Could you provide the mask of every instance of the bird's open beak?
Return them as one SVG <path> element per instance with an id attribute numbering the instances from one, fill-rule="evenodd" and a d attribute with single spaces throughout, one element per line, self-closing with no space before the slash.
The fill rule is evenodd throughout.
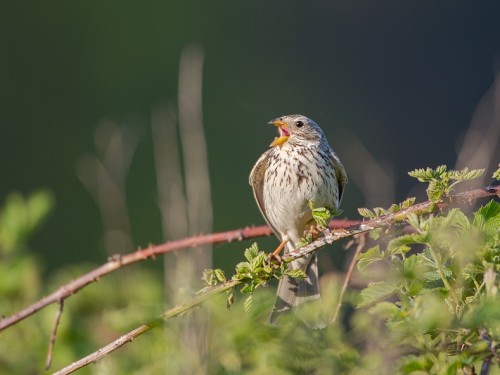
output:
<path id="1" fill-rule="evenodd" d="M 280 135 L 280 136 L 275 138 L 273 142 L 270 144 L 270 148 L 271 147 L 281 146 L 284 142 L 286 142 L 290 134 L 288 126 L 285 122 L 278 120 L 274 120 L 268 123 L 270 124 L 278 127 Z"/>

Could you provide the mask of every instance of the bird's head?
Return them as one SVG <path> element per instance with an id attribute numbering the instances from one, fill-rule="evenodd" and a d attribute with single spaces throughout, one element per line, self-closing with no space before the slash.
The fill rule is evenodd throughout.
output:
<path id="1" fill-rule="evenodd" d="M 297 115 L 290 115 L 282 116 L 271 121 L 268 123 L 278 127 L 279 133 L 279 137 L 276 137 L 270 145 L 272 147 L 281 146 L 287 142 L 292 141 L 296 142 L 307 141 L 320 141 L 324 136 L 323 132 L 317 124 L 312 120 L 302 115 L 295 114 Z"/>

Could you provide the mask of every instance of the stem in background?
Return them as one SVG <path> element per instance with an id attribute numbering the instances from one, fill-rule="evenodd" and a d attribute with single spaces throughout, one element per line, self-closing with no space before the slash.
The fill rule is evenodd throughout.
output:
<path id="1" fill-rule="evenodd" d="M 339 297 L 336 308 L 333 315 L 332 319 L 330 320 L 330 324 L 336 321 L 339 313 L 342 306 L 343 297 L 346 291 L 352 276 L 352 274 L 357 263 L 358 257 L 361 252 L 366 244 L 366 234 L 362 234 L 364 235 L 359 235 L 359 239 L 356 248 L 355 252 L 352 257 L 348 270 L 345 276 L 344 281 Z"/>
<path id="2" fill-rule="evenodd" d="M 56 316 L 53 328 L 50 339 L 48 351 L 46 361 L 45 370 L 48 370 L 50 368 L 52 361 L 52 356 L 56 338 L 57 336 L 57 332 L 61 317 L 63 312 L 64 304 L 64 300 L 59 301 L 59 307 Z"/>

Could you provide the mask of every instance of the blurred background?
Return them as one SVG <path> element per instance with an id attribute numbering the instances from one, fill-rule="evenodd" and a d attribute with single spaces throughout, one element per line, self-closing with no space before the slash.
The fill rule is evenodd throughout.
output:
<path id="1" fill-rule="evenodd" d="M 275 136 L 275 129 L 266 123 L 281 114 L 302 113 L 318 122 L 344 163 L 350 179 L 343 202 L 344 217 L 358 219 L 357 207 L 385 206 L 415 194 L 415 181 L 406 174 L 411 169 L 441 165 L 488 168 L 488 177 L 500 161 L 498 141 L 500 136 L 500 3 L 496 1 L 355 1 L 252 1 L 221 1 L 73 2 L 47 1 L 38 3 L 0 2 L 0 196 L 2 201 L 14 190 L 25 196 L 42 187 L 52 192 L 56 205 L 42 227 L 29 241 L 29 249 L 40 265 L 42 280 L 71 264 L 104 262 L 110 254 L 106 244 L 116 244 L 116 254 L 163 241 L 169 229 L 162 214 L 158 159 L 163 147 L 179 156 L 180 176 L 188 172 L 184 163 L 194 146 L 182 142 L 182 130 L 159 137 L 154 124 L 182 122 L 182 56 L 189 58 L 186 77 L 198 76 L 183 112 L 189 116 L 189 98 L 198 98 L 202 107 L 190 121 L 200 123 L 204 137 L 210 187 L 202 190 L 210 196 L 214 222 L 207 225 L 216 232 L 263 224 L 247 181 L 250 169 Z M 243 244 L 229 244 L 214 247 L 214 266 L 231 270 L 242 257 Z M 112 181 L 104 195 L 100 183 L 108 176 Z M 161 260 L 139 266 L 162 269 Z M 263 246 L 275 247 L 276 239 L 262 240 Z M 107 170 L 106 177 L 99 177 L 100 168 Z"/>
<path id="2" fill-rule="evenodd" d="M 27 6 L 12 1 L 1 4 L 0 105 L 0 168 L 2 172 L 1 197 L 14 190 L 26 193 L 43 186 L 54 192 L 57 206 L 46 226 L 32 241 L 49 269 L 73 261 L 102 260 L 102 225 L 98 207 L 76 173 L 78 164 L 84 154 L 95 153 L 95 130 L 105 120 L 130 129 L 137 144 L 124 182 L 134 247 L 162 241 L 150 122 L 153 108 L 163 104 L 177 105 L 179 63 L 182 50 L 193 43 L 204 51 L 202 107 L 213 201 L 214 227 L 216 231 L 263 223 L 246 180 L 252 165 L 276 135 L 268 121 L 282 114 L 302 113 L 318 121 L 342 159 L 351 178 L 343 204 L 345 216 L 354 217 L 358 206 L 383 205 L 405 198 L 414 183 L 405 173 L 411 169 L 444 164 L 454 166 L 465 135 L 475 120 L 499 128 L 496 76 L 500 67 L 500 4 L 495 1 L 472 3 L 467 1 L 441 2 L 290 2 L 178 1 L 64 3 L 52 1 Z M 364 202 L 362 192 L 373 189 L 384 196 Z M 390 192 L 376 188 L 381 181 Z M 492 169 L 499 160 L 491 160 Z"/>

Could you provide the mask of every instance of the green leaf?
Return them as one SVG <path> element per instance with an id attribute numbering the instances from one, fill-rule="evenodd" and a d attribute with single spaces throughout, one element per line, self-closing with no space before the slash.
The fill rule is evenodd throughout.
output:
<path id="1" fill-rule="evenodd" d="M 316 208 L 312 210 L 312 215 L 318 226 L 325 227 L 328 225 L 328 221 L 332 215 L 330 211 L 326 208 L 322 207 L 324 208 Z"/>
<path id="2" fill-rule="evenodd" d="M 215 276 L 219 282 L 225 282 L 226 280 L 224 273 L 224 271 L 220 269 L 216 269 L 214 270 Z"/>
<path id="3" fill-rule="evenodd" d="M 493 173 L 492 178 L 498 180 L 500 180 L 500 165 L 499 163 L 499 168 Z"/>
<path id="4" fill-rule="evenodd" d="M 440 274 L 436 271 L 429 271 L 424 273 L 423 272 L 422 276 L 425 280 L 430 281 L 436 281 L 441 280 Z"/>
<path id="5" fill-rule="evenodd" d="M 420 233 L 413 233 L 406 235 L 402 235 L 398 237 L 391 240 L 387 246 L 387 251 L 388 255 L 404 254 L 411 250 L 410 245 L 422 243 L 424 235 Z"/>
<path id="6" fill-rule="evenodd" d="M 371 264 L 377 261 L 379 261 L 383 259 L 383 257 L 380 251 L 380 249 L 379 245 L 377 245 L 364 252 L 359 254 L 358 258 L 357 269 L 361 271 L 365 269 Z"/>
<path id="7" fill-rule="evenodd" d="M 313 237 L 312 233 L 308 233 L 303 237 L 301 237 L 299 245 L 299 247 L 304 246 L 313 242 Z"/>
<path id="8" fill-rule="evenodd" d="M 477 169 L 469 170 L 466 166 L 465 168 L 459 171 L 457 171 L 453 170 L 449 171 L 449 178 L 453 180 L 460 181 L 465 181 L 475 179 L 479 177 L 483 174 L 484 174 L 485 169 Z"/>
<path id="9" fill-rule="evenodd" d="M 474 221 L 478 217 L 480 217 L 486 221 L 492 218 L 494 218 L 500 215 L 500 203 L 497 202 L 493 200 L 490 200 L 487 204 L 479 208 L 474 214 Z"/>
<path id="10" fill-rule="evenodd" d="M 413 171 L 408 172 L 408 174 L 412 177 L 416 178 L 421 182 L 429 182 L 435 179 L 439 178 L 445 173 L 447 169 L 446 165 L 440 165 L 442 166 L 438 166 L 435 170 L 431 168 L 421 169 L 417 169 Z"/>
<path id="11" fill-rule="evenodd" d="M 244 304 L 244 311 L 247 312 L 252 308 L 253 304 L 253 295 L 251 294 L 245 299 Z"/>
<path id="12" fill-rule="evenodd" d="M 373 282 L 369 284 L 367 288 L 366 288 L 361 291 L 361 295 L 362 301 L 358 304 L 358 308 L 365 307 L 384 300 L 395 294 L 398 289 L 397 285 L 384 281 L 378 282 Z"/>
<path id="13" fill-rule="evenodd" d="M 433 169 L 429 168 L 425 169 L 419 169 L 409 172 L 409 175 L 416 178 L 421 182 L 426 182 L 429 184 L 427 188 L 427 193 L 429 200 L 436 201 L 440 200 L 444 196 L 450 194 L 456 184 L 461 182 L 479 177 L 484 173 L 484 169 L 469 170 L 467 167 L 459 171 L 453 170 L 447 171 L 447 166 L 443 165 Z"/>
<path id="14" fill-rule="evenodd" d="M 407 374 L 428 374 L 431 366 L 432 366 L 431 361 L 427 357 L 423 356 L 407 355 L 409 356 L 404 357 L 402 363 L 401 367 L 402 373 Z"/>
<path id="15" fill-rule="evenodd" d="M 215 286 L 217 283 L 217 282 L 214 277 L 215 271 L 212 269 L 205 269 L 203 272 L 202 279 L 207 285 L 211 286 Z"/>
<path id="16" fill-rule="evenodd" d="M 254 292 L 255 288 L 253 285 L 254 284 L 245 284 L 240 290 L 241 293 L 244 294 L 249 294 Z"/>
<path id="17" fill-rule="evenodd" d="M 233 277 L 235 279 L 240 280 L 251 277 L 251 273 L 250 264 L 247 262 L 241 262 L 236 265 L 235 269 L 236 273 Z"/>
<path id="18" fill-rule="evenodd" d="M 244 255 L 248 262 L 251 262 L 253 258 L 257 256 L 259 252 L 258 244 L 257 243 L 253 243 L 250 247 L 245 250 Z"/>
<path id="19" fill-rule="evenodd" d="M 415 197 L 412 197 L 408 198 L 404 201 L 400 203 L 400 207 L 403 209 L 405 209 L 411 207 L 413 205 L 414 205 L 416 199 Z"/>
<path id="20" fill-rule="evenodd" d="M 232 290 L 228 292 L 228 294 L 226 307 L 229 311 L 230 307 L 234 304 L 234 294 Z"/>
<path id="21" fill-rule="evenodd" d="M 362 217 L 371 218 L 375 217 L 375 215 L 370 209 L 366 208 L 358 208 L 358 212 Z"/>
<path id="22" fill-rule="evenodd" d="M 293 270 L 287 270 L 285 273 L 286 275 L 294 278 L 298 278 L 305 279 L 307 276 L 305 272 L 303 270 L 299 269 L 295 269 Z"/>
<path id="23" fill-rule="evenodd" d="M 375 214 L 376 217 L 378 217 L 386 215 L 390 213 L 389 211 L 381 207 L 375 207 L 373 210 Z"/>
<path id="24" fill-rule="evenodd" d="M 376 304 L 376 305 L 369 309 L 369 312 L 376 315 L 380 316 L 382 318 L 389 319 L 394 317 L 400 313 L 400 309 L 393 303 L 385 301 L 384 301 Z"/>
<path id="25" fill-rule="evenodd" d="M 310 199 L 307 203 L 311 210 L 313 218 L 319 227 L 327 227 L 329 221 L 331 217 L 340 215 L 342 212 L 341 210 L 329 207 L 314 207 L 314 203 Z"/>
<path id="26" fill-rule="evenodd" d="M 373 240 L 377 240 L 380 236 L 382 234 L 383 230 L 382 228 L 375 228 L 369 232 L 369 237 Z"/>

